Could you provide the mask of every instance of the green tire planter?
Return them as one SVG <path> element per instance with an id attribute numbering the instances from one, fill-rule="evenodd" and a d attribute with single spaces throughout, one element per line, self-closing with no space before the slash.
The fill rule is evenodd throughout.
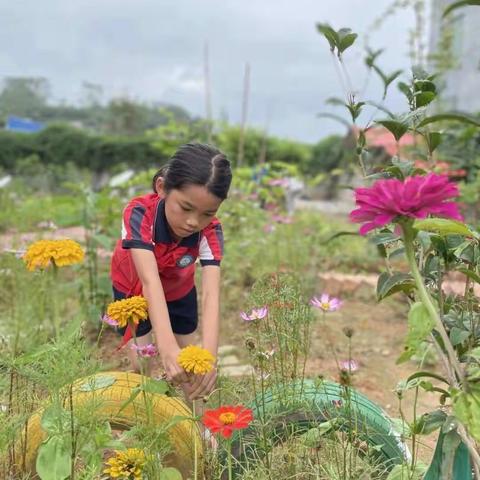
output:
<path id="1" fill-rule="evenodd" d="M 249 407 L 253 409 L 254 417 L 274 425 L 275 443 L 280 443 L 288 434 L 300 435 L 324 422 L 335 420 L 333 429 L 339 431 L 354 431 L 356 439 L 360 440 L 368 450 L 369 455 L 376 464 L 381 464 L 381 469 L 387 472 L 411 457 L 409 451 L 392 421 L 381 408 L 362 394 L 351 388 L 347 390 L 336 382 L 305 380 L 288 385 L 277 385 L 263 395 L 259 394 Z M 235 432 L 232 438 L 232 452 L 237 460 L 237 473 L 242 470 L 242 466 L 255 463 L 263 456 L 256 437 L 258 438 L 258 431 L 252 426 L 247 429 Z"/>

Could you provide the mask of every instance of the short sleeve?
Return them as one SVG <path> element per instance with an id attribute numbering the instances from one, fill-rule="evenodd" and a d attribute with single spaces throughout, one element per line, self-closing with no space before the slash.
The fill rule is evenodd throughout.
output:
<path id="1" fill-rule="evenodd" d="M 153 227 L 153 216 L 151 210 L 138 199 L 134 199 L 124 210 L 123 214 L 122 229 L 122 247 L 126 249 L 135 248 L 145 249 L 153 251 L 154 247 L 152 231 Z"/>
<path id="2" fill-rule="evenodd" d="M 211 265 L 215 265 L 219 266 L 223 256 L 224 240 L 222 227 L 220 223 L 216 218 L 202 231 L 199 248 L 199 259 L 202 266 Z"/>

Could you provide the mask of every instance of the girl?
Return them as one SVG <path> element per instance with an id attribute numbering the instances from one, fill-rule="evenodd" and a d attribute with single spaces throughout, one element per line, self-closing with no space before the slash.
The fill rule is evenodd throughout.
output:
<path id="1" fill-rule="evenodd" d="M 220 263 L 223 255 L 223 237 L 221 225 L 215 216 L 222 202 L 227 196 L 232 177 L 230 165 L 224 154 L 212 146 L 193 143 L 180 147 L 167 164 L 153 178 L 153 193 L 135 198 L 127 205 L 123 213 L 122 239 L 118 241 L 112 257 L 111 272 L 115 300 L 142 294 L 148 302 L 149 319 L 139 324 L 136 333 L 138 346 L 144 346 L 151 343 L 153 334 L 168 380 L 181 385 L 190 400 L 197 399 L 209 394 L 213 390 L 216 379 L 216 368 L 206 375 L 196 376 L 191 381 L 176 360 L 181 348 L 193 343 L 193 333 L 197 327 L 197 296 L 194 282 L 195 264 L 197 257 L 202 265 L 202 290 L 201 307 L 203 327 L 203 346 L 217 357 L 219 322 Z M 130 332 L 120 329 L 120 333 L 126 336 L 128 352 L 134 369 L 139 370 L 137 354 L 131 347 L 132 341 Z"/>

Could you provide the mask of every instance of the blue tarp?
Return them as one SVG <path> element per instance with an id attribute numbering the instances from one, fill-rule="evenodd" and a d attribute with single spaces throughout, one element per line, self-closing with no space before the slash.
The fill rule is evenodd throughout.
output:
<path id="1" fill-rule="evenodd" d="M 40 122 L 14 116 L 8 116 L 6 122 L 5 129 L 11 131 L 29 133 L 34 133 L 41 130 L 46 126 L 41 122 Z"/>

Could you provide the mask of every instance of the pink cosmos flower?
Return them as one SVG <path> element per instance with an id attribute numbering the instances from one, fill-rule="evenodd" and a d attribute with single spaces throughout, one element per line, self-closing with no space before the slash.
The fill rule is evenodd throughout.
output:
<path id="1" fill-rule="evenodd" d="M 350 213 L 350 219 L 354 222 L 363 224 L 360 229 L 360 234 L 364 235 L 373 229 L 384 226 L 393 221 L 399 216 L 422 219 L 430 215 L 458 220 L 463 220 L 456 203 L 448 200 L 458 196 L 459 192 L 457 185 L 449 181 L 446 176 L 433 173 L 423 176 L 415 176 L 409 177 L 402 181 L 398 179 L 386 179 L 378 180 L 370 188 L 359 188 L 355 190 L 356 204 L 358 208 Z"/>
<path id="2" fill-rule="evenodd" d="M 266 317 L 268 313 L 268 307 L 266 306 L 262 306 L 264 307 L 257 308 L 252 309 L 251 313 L 249 315 L 245 312 L 241 312 L 240 315 L 243 320 L 247 321 L 251 321 L 259 319 L 262 319 Z"/>
<path id="3" fill-rule="evenodd" d="M 341 361 L 340 360 L 339 365 L 340 370 L 346 372 L 350 372 L 352 373 L 357 371 L 359 367 L 357 362 L 354 359 Z"/>
<path id="4" fill-rule="evenodd" d="M 268 181 L 268 185 L 273 186 L 279 186 L 284 188 L 288 187 L 289 183 L 289 182 L 288 178 L 280 178 L 278 179 L 271 179 Z"/>
<path id="5" fill-rule="evenodd" d="M 104 314 L 101 319 L 103 322 L 111 326 L 118 326 L 118 322 L 110 317 L 106 314 Z"/>
<path id="6" fill-rule="evenodd" d="M 271 219 L 275 222 L 285 224 L 290 224 L 294 221 L 293 220 L 290 216 L 276 215 L 272 215 Z"/>
<path id="7" fill-rule="evenodd" d="M 320 309 L 325 312 L 332 312 L 337 310 L 341 307 L 342 303 L 339 299 L 334 297 L 330 297 L 328 293 L 324 293 L 319 297 L 314 297 L 310 300 L 310 304 L 315 307 Z"/>
<path id="8" fill-rule="evenodd" d="M 149 344 L 142 346 L 131 344 L 131 349 L 135 351 L 139 357 L 149 358 L 158 355 L 158 351 L 155 345 L 153 344 Z"/>
<path id="9" fill-rule="evenodd" d="M 271 233 L 275 230 L 275 226 L 270 224 L 265 224 L 263 228 L 264 233 Z"/>

